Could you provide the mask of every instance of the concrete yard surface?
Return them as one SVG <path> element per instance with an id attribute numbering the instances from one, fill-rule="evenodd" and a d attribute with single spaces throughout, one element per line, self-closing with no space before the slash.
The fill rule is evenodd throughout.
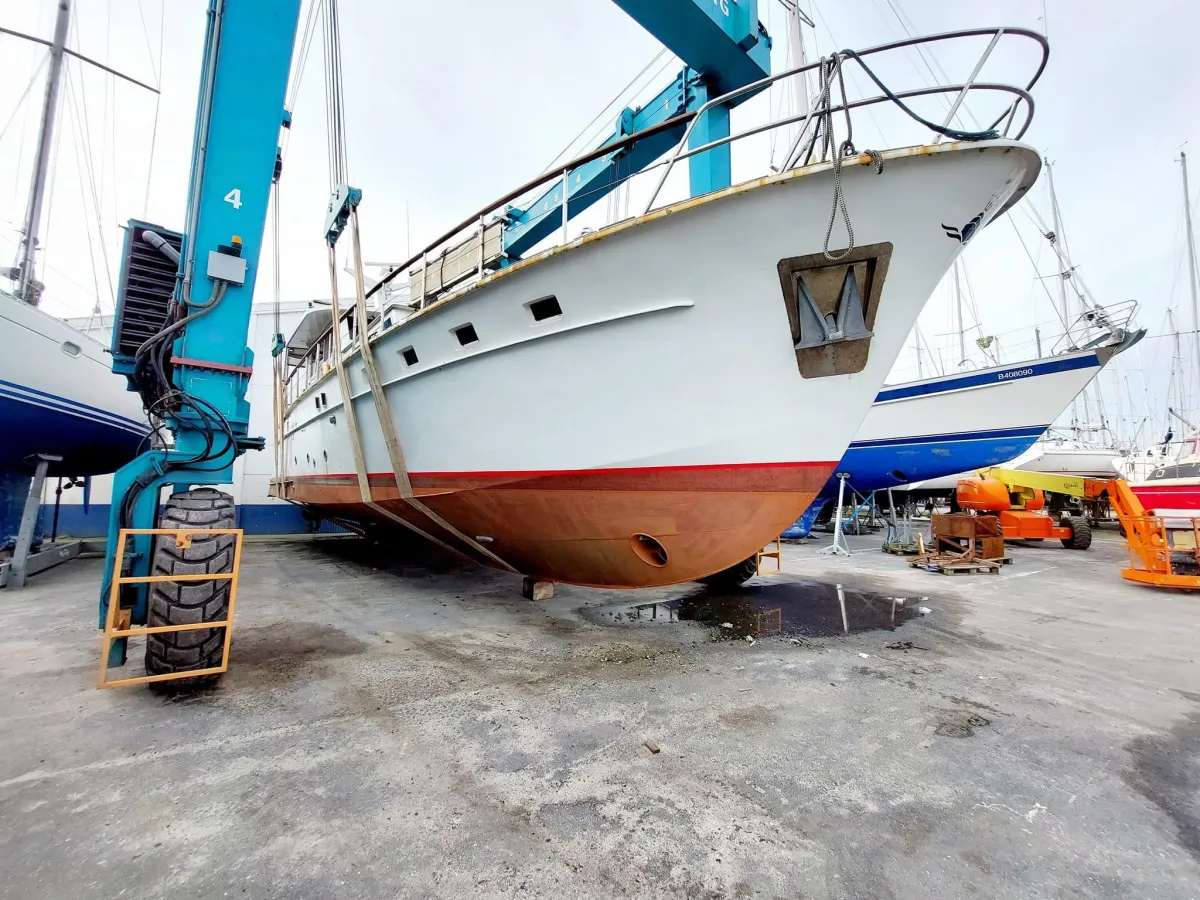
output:
<path id="1" fill-rule="evenodd" d="M 36 577 L 25 591 L 0 594 L 0 898 L 443 898 L 476 897 L 883 898 L 1198 898 L 1200 889 L 1200 597 L 1123 583 L 1124 544 L 1108 534 L 1085 553 L 1052 544 L 1012 548 L 1013 563 L 997 575 L 948 577 L 920 572 L 879 551 L 879 536 L 851 540 L 866 551 L 845 559 L 817 555 L 817 545 L 783 547 L 783 571 L 729 593 L 688 585 L 630 593 L 558 586 L 550 601 L 521 600 L 519 578 L 405 551 L 399 560 L 352 539 L 247 544 L 244 556 L 230 672 L 215 690 L 168 698 L 140 688 L 97 691 L 96 599 L 102 563 L 82 559 Z M 835 583 L 844 585 L 851 635 L 843 635 Z"/>

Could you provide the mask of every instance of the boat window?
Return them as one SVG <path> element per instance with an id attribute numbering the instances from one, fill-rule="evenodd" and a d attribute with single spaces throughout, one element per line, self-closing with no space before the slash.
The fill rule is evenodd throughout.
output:
<path id="1" fill-rule="evenodd" d="M 478 341 L 478 336 L 472 324 L 468 323 L 453 329 L 460 345 L 465 346 Z"/>
<path id="2" fill-rule="evenodd" d="M 81 347 L 73 342 L 68 341 L 61 344 L 61 350 L 67 355 L 73 358 L 80 356 L 81 352 Z"/>
<path id="3" fill-rule="evenodd" d="M 327 400 L 326 395 L 323 391 L 320 395 L 321 405 L 327 407 L 328 403 Z"/>
<path id="4" fill-rule="evenodd" d="M 542 321 L 562 315 L 562 311 L 559 302 L 555 296 L 548 296 L 532 302 L 527 305 L 535 321 Z"/>
<path id="5" fill-rule="evenodd" d="M 314 398 L 316 408 L 319 410 L 321 409 L 321 402 L 319 397 L 315 397 L 317 398 Z"/>
<path id="6" fill-rule="evenodd" d="M 412 346 L 409 346 L 400 351 L 402 358 L 407 366 L 412 366 L 418 364 L 418 358 L 417 354 Z"/>

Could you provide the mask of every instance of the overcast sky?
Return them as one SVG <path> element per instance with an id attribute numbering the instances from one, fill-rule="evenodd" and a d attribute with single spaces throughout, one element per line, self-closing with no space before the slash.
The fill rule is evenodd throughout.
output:
<path id="1" fill-rule="evenodd" d="M 1184 250 L 1179 148 L 1193 150 L 1192 203 L 1200 193 L 1200 142 L 1196 115 L 1200 70 L 1195 61 L 1200 5 L 1180 0 L 1150 0 L 1135 5 L 1078 0 L 859 0 L 802 0 L 818 26 L 807 34 L 810 52 L 878 44 L 904 35 L 901 18 L 919 34 L 998 23 L 1047 31 L 1052 48 L 1048 70 L 1034 91 L 1038 111 L 1026 139 L 1055 163 L 1055 181 L 1073 261 L 1098 301 L 1113 305 L 1136 299 L 1150 338 L 1112 369 L 1105 397 L 1109 417 L 1151 417 L 1139 439 L 1154 439 L 1164 423 L 1172 340 L 1164 336 L 1168 307 L 1178 308 L 1188 358 L 1193 323 Z M 543 169 L 660 50 L 658 43 L 608 0 L 445 0 L 436 4 L 358 0 L 341 4 L 351 181 L 363 189 L 363 251 L 369 260 L 398 260 L 457 220 Z M 71 61 L 55 150 L 54 178 L 42 262 L 46 309 L 60 315 L 86 315 L 97 301 L 109 311 L 124 221 L 134 216 L 177 229 L 182 222 L 206 4 L 203 0 L 77 0 L 69 46 L 162 89 L 157 109 L 154 95 Z M 1006 361 L 1033 354 L 1032 327 L 1062 331 L 1045 290 L 1056 291 L 1054 280 L 1039 281 L 1016 236 L 1019 230 L 1044 276 L 1055 270 L 1049 245 L 1022 213 L 981 233 L 964 256 L 969 289 L 968 338 L 997 334 Z M 306 299 L 328 294 L 320 237 L 328 191 L 320 41 L 313 48 L 297 97 L 283 180 L 283 298 Z M 34 76 L 45 50 L 0 35 L 0 261 L 12 259 L 24 212 L 42 80 Z M 943 285 L 920 320 L 926 340 L 946 370 L 958 363 L 951 289 Z M 54 0 L 0 0 L 0 26 L 50 37 Z M 855 125 L 859 149 L 911 144 L 913 136 L 882 112 Z M 759 16 L 775 39 L 774 68 L 787 66 L 784 10 L 776 0 L 760 0 Z M 1031 54 L 1007 50 L 990 61 L 983 80 L 1015 79 L 1028 70 Z M 910 55 L 885 72 L 890 84 L 918 88 L 931 80 L 922 60 Z M 933 61 L 958 81 L 968 74 L 974 55 L 939 48 Z M 791 102 L 784 88 L 734 113 L 743 124 Z M 735 155 L 735 164 L 761 166 L 764 143 Z M 640 95 L 645 100 L 680 68 L 672 63 Z M 911 351 L 897 363 L 896 377 L 917 376 Z M 1049 222 L 1044 176 L 1032 199 Z M 1193 366 L 1185 403 L 1195 411 L 1199 393 Z M 257 301 L 270 301 L 271 278 L 259 277 Z"/>

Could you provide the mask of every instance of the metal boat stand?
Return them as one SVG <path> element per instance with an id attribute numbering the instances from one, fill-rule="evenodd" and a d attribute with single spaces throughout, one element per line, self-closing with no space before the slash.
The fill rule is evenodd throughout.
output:
<path id="1" fill-rule="evenodd" d="M 26 499 L 15 548 L 11 559 L 0 562 L 0 587 L 23 588 L 28 577 L 79 556 L 84 549 L 83 541 L 45 542 L 37 551 L 33 551 L 33 542 L 46 475 L 50 464 L 61 461 L 61 457 L 47 454 L 38 454 L 28 460 L 36 460 L 36 466 Z"/>
<path id="2" fill-rule="evenodd" d="M 819 555 L 850 556 L 852 552 L 843 544 L 842 523 L 842 513 L 846 483 L 850 476 L 849 472 L 837 472 L 836 476 L 838 480 L 838 493 L 837 504 L 835 512 L 834 537 L 832 544 L 818 551 Z"/>

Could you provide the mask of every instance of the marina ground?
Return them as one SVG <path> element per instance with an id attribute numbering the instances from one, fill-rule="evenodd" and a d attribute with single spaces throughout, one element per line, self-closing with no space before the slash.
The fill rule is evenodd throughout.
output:
<path id="1" fill-rule="evenodd" d="M 0 606 L 0 860 L 0 897 L 423 897 L 1186 898 L 1200 896 L 1200 598 L 1123 583 L 1124 543 L 1109 533 L 1085 554 L 1047 545 L 1012 548 L 1013 563 L 996 576 L 946 577 L 919 572 L 878 551 L 878 536 L 851 539 L 863 551 L 846 560 L 817 555 L 817 546 L 784 546 L 783 574 L 761 577 L 733 596 L 691 585 L 627 593 L 561 587 L 550 601 L 524 602 L 515 577 L 414 554 L 389 564 L 355 539 L 250 543 L 245 550 L 230 673 L 214 691 L 168 699 L 141 688 L 96 691 L 98 560 L 79 560 L 46 573 Z M 843 636 L 833 583 L 846 586 L 851 636 Z M 686 620 L 632 605 L 679 599 Z"/>

